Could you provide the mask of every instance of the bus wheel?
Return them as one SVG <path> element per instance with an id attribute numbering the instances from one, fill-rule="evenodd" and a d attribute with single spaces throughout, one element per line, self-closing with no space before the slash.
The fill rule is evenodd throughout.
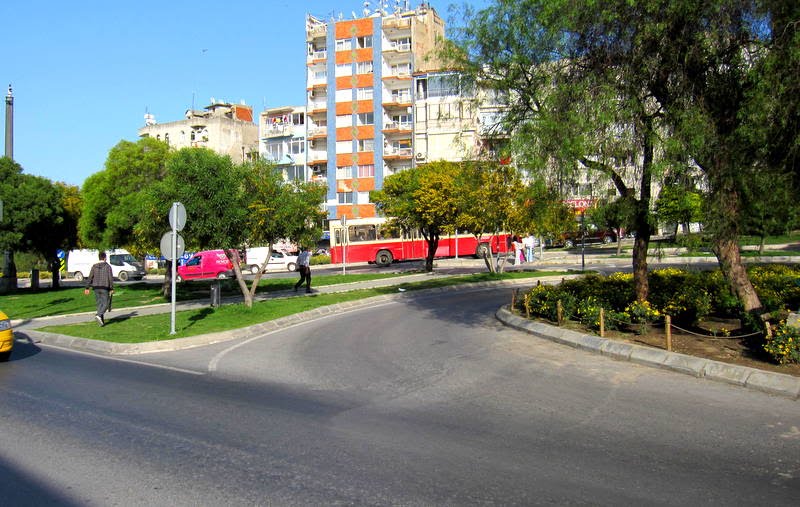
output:
<path id="1" fill-rule="evenodd" d="M 488 243 L 480 243 L 476 249 L 475 256 L 480 259 L 491 256 L 490 248 Z"/>
<path id="2" fill-rule="evenodd" d="M 382 267 L 389 266 L 393 261 L 393 257 L 390 251 L 382 250 L 377 253 L 375 260 L 375 264 Z"/>

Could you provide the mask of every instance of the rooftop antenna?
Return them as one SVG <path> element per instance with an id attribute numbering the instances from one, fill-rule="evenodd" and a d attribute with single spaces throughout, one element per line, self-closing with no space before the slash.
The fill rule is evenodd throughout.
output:
<path id="1" fill-rule="evenodd" d="M 371 13 L 370 5 L 370 1 L 369 0 L 365 0 L 363 3 L 363 13 L 365 17 L 368 17 Z"/>

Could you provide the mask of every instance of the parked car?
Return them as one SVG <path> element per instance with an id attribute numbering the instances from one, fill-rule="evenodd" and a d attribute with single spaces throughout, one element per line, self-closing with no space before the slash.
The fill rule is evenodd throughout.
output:
<path id="1" fill-rule="evenodd" d="M 617 241 L 616 233 L 612 230 L 608 229 L 596 229 L 592 228 L 586 230 L 583 236 L 581 231 L 574 231 L 563 233 L 558 238 L 549 238 L 545 244 L 548 247 L 561 247 L 570 249 L 580 245 L 583 239 L 588 244 L 596 243 L 609 244 Z"/>
<path id="2" fill-rule="evenodd" d="M 223 279 L 234 276 L 233 265 L 224 251 L 220 249 L 197 252 L 182 265 L 177 267 L 176 280 L 178 282 L 185 280 L 214 278 Z"/>
<path id="3" fill-rule="evenodd" d="M 106 250 L 107 260 L 111 267 L 113 276 L 121 281 L 126 281 L 130 279 L 139 280 L 143 278 L 146 274 L 145 270 L 142 264 L 126 250 L 122 249 Z M 77 281 L 81 281 L 85 278 L 88 277 L 92 266 L 98 262 L 98 250 L 80 249 L 82 250 L 71 250 L 67 256 L 67 274 L 73 276 Z"/>
<path id="4" fill-rule="evenodd" d="M 278 271 L 283 270 L 296 271 L 297 267 L 297 256 L 284 253 L 284 252 L 273 250 L 265 271 Z M 246 250 L 245 262 L 243 270 L 248 271 L 253 274 L 257 274 L 264 262 L 268 248 L 266 247 L 253 247 Z"/>
<path id="5" fill-rule="evenodd" d="M 14 341 L 12 328 L 10 318 L 0 310 L 0 362 L 8 361 L 12 352 Z"/>

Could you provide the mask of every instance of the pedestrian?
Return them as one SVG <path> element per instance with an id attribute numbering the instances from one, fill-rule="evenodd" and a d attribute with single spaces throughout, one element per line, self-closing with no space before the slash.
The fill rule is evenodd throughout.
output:
<path id="1" fill-rule="evenodd" d="M 297 262 L 297 268 L 300 275 L 300 278 L 294 287 L 296 293 L 305 280 L 306 287 L 306 293 L 311 293 L 311 280 L 310 257 L 310 253 L 307 247 L 302 247 Z"/>
<path id="2" fill-rule="evenodd" d="M 92 266 L 87 281 L 87 285 L 84 291 L 85 296 L 89 294 L 90 288 L 94 290 L 96 303 L 96 314 L 95 318 L 101 327 L 105 325 L 104 318 L 104 314 L 111 309 L 111 298 L 113 294 L 113 273 L 111 267 L 106 261 L 106 253 L 101 250 L 98 256 L 99 261 Z"/>
<path id="3" fill-rule="evenodd" d="M 533 234 L 529 232 L 522 240 L 524 246 L 525 254 L 525 262 L 533 262 L 534 258 L 534 242 L 535 240 Z"/>
<path id="4" fill-rule="evenodd" d="M 517 235 L 515 235 L 513 241 L 512 246 L 513 244 L 514 253 L 515 265 L 523 263 L 525 261 L 524 248 L 521 238 Z"/>

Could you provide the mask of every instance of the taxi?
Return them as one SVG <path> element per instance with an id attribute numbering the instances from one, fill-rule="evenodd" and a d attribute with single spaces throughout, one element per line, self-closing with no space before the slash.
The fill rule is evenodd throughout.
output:
<path id="1" fill-rule="evenodd" d="M 7 361 L 10 357 L 12 350 L 14 341 L 12 328 L 10 320 L 6 314 L 0 311 L 0 361 Z"/>

